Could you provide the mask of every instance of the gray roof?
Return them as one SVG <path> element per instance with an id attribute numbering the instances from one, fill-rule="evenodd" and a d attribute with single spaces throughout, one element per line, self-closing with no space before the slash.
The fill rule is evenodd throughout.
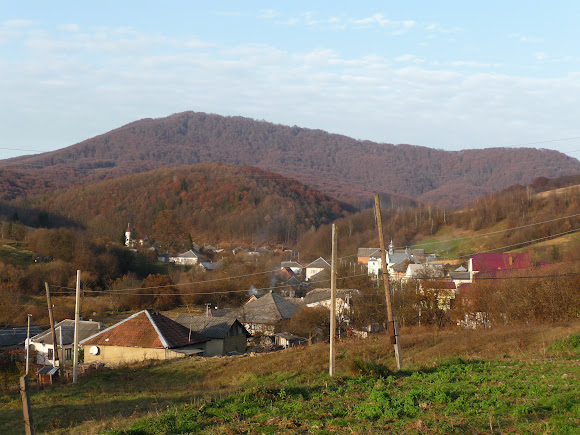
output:
<path id="1" fill-rule="evenodd" d="M 212 317 L 219 317 L 230 316 L 233 312 L 234 311 L 230 308 L 224 308 L 218 309 L 220 308 L 216 308 L 211 310 Z"/>
<path id="2" fill-rule="evenodd" d="M 223 264 L 222 261 L 217 261 L 219 262 L 201 262 L 200 265 L 207 270 L 213 270 L 219 267 Z"/>
<path id="3" fill-rule="evenodd" d="M 390 264 L 394 264 L 408 259 L 409 260 L 416 264 L 420 262 L 417 260 L 411 255 L 407 253 L 403 252 L 395 252 L 393 253 L 387 253 L 387 263 Z"/>
<path id="4" fill-rule="evenodd" d="M 18 327 L 6 328 L 0 330 L 0 347 L 5 347 L 16 346 L 24 343 L 27 337 L 27 325 L 22 327 Z M 30 337 L 40 334 L 43 330 L 38 326 L 30 326 Z"/>
<path id="5" fill-rule="evenodd" d="M 360 257 L 372 257 L 379 258 L 381 254 L 381 252 L 380 248 L 358 248 L 357 256 Z"/>
<path id="6" fill-rule="evenodd" d="M 306 266 L 306 268 L 329 268 L 332 266 L 331 265 L 328 261 L 321 257 L 320 257 L 314 261 Z"/>
<path id="7" fill-rule="evenodd" d="M 315 284 L 328 285 L 330 282 L 331 276 L 331 272 L 329 269 L 325 269 L 311 276 L 309 280 L 310 283 Z"/>
<path id="8" fill-rule="evenodd" d="M 203 257 L 202 254 L 196 252 L 192 250 L 188 250 L 190 251 L 187 251 L 178 255 L 177 257 L 188 258 L 201 258 Z"/>
<path id="9" fill-rule="evenodd" d="M 425 249 L 421 248 L 404 248 L 402 249 L 395 249 L 394 252 L 397 253 L 406 253 L 410 255 L 425 255 Z"/>
<path id="10" fill-rule="evenodd" d="M 331 299 L 331 288 L 318 288 L 312 290 L 307 293 L 303 299 L 305 305 L 311 304 Z M 354 289 L 336 289 L 336 297 L 344 299 L 348 296 L 352 296 L 353 293 L 358 293 L 358 290 Z"/>
<path id="11" fill-rule="evenodd" d="M 243 327 L 239 321 L 239 320 L 233 317 L 213 317 L 193 315 L 185 313 L 165 313 L 163 314 L 185 327 L 189 329 L 190 328 L 200 334 L 205 338 L 210 339 L 223 339 L 229 336 L 230 329 L 237 321 Z M 245 331 L 246 335 L 251 335 L 246 331 Z"/>
<path id="12" fill-rule="evenodd" d="M 469 270 L 462 266 L 459 266 L 458 268 L 453 271 L 456 272 L 466 272 Z"/>
<path id="13" fill-rule="evenodd" d="M 59 372 L 59 367 L 51 366 L 44 366 L 35 373 L 37 374 L 54 375 Z"/>
<path id="14" fill-rule="evenodd" d="M 469 271 L 462 272 L 458 272 L 454 271 L 453 272 L 449 272 L 449 277 L 453 280 L 470 280 L 471 276 Z"/>
<path id="15" fill-rule="evenodd" d="M 409 264 L 406 274 L 407 278 L 439 277 L 443 277 L 443 265 L 439 264 Z"/>
<path id="16" fill-rule="evenodd" d="M 259 298 L 250 301 L 236 311 L 237 318 L 244 323 L 274 324 L 282 320 L 287 320 L 295 316 L 299 308 L 298 306 L 278 295 L 274 293 L 269 293 Z"/>
<path id="17" fill-rule="evenodd" d="M 55 333 L 58 344 L 69 345 L 73 343 L 74 337 L 74 327 L 75 321 L 70 319 L 65 319 L 55 325 Z M 79 321 L 79 342 L 97 333 L 106 328 L 102 323 L 93 321 Z M 52 339 L 52 334 L 51 329 L 49 329 L 31 338 L 31 341 L 40 343 L 53 344 Z M 62 333 L 62 343 L 60 343 L 61 338 L 61 331 Z"/>

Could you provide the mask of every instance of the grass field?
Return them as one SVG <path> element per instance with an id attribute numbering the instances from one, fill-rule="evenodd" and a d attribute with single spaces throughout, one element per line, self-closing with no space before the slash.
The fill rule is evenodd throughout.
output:
<path id="1" fill-rule="evenodd" d="M 475 331 L 416 328 L 401 330 L 405 371 L 393 373 L 394 360 L 384 334 L 369 340 L 343 340 L 337 346 L 337 377 L 330 379 L 327 374 L 329 346 L 322 344 L 262 355 L 203 359 L 183 359 L 164 362 L 149 362 L 91 374 L 81 378 L 76 385 L 62 384 L 41 390 L 33 386 L 31 400 L 37 433 L 245 433 L 510 433 L 576 433 L 580 420 L 580 322 L 556 325 L 531 325 Z M 0 395 L 0 434 L 17 434 L 23 431 L 20 401 L 17 390 Z"/>

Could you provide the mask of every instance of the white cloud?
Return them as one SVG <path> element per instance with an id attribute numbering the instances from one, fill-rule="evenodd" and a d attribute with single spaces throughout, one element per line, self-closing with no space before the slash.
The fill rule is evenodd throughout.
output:
<path id="1" fill-rule="evenodd" d="M 412 54 L 406 54 L 396 57 L 394 60 L 397 62 L 408 62 L 419 63 L 423 63 L 425 60 L 418 57 Z"/>
<path id="2" fill-rule="evenodd" d="M 0 27 L 4 29 L 24 29 L 32 27 L 34 24 L 34 22 L 30 20 L 16 19 L 12 20 L 7 20 L 0 23 Z"/>
<path id="3" fill-rule="evenodd" d="M 446 28 L 437 23 L 432 23 L 425 26 L 425 29 L 433 33 L 451 34 L 453 33 L 462 32 L 463 30 L 462 28 L 458 27 Z"/>
<path id="4" fill-rule="evenodd" d="M 496 68 L 501 66 L 501 64 L 499 63 L 486 63 L 474 61 L 454 61 L 450 63 L 452 66 L 461 67 L 482 68 Z"/>
<path id="5" fill-rule="evenodd" d="M 538 61 L 544 61 L 548 59 L 548 55 L 544 52 L 536 52 L 533 54 L 535 59 Z"/>
<path id="6" fill-rule="evenodd" d="M 361 26 L 369 26 L 374 24 L 378 24 L 379 26 L 384 27 L 389 25 L 393 23 L 391 20 L 387 19 L 381 13 L 377 13 L 372 16 L 360 19 L 353 19 L 352 22 L 353 24 Z"/>
<path id="7" fill-rule="evenodd" d="M 38 30 L 27 42 L 34 52 L 24 52 L 18 61 L 0 60 L 0 93 L 5 104 L 0 105 L 0 118 L 5 120 L 7 142 L 21 140 L 24 124 L 39 114 L 43 115 L 42 136 L 29 140 L 64 146 L 144 117 L 158 117 L 185 110 L 194 110 L 230 115 L 240 115 L 287 124 L 327 130 L 363 139 L 449 148 L 526 142 L 527 138 L 576 136 L 575 106 L 580 96 L 578 74 L 548 80 L 486 73 L 487 69 L 498 65 L 463 59 L 434 66 L 409 52 L 393 59 L 375 53 L 346 57 L 337 50 L 323 48 L 301 52 L 288 51 L 266 44 L 219 45 L 193 37 L 181 39 L 141 33 L 129 28 L 102 28 L 91 32 L 75 32 L 60 40 Z"/>
<path id="8" fill-rule="evenodd" d="M 517 33 L 513 33 L 508 35 L 509 38 L 518 40 L 518 41 L 526 43 L 539 43 L 543 42 L 543 39 L 537 37 L 533 37 L 522 35 Z"/>
<path id="9" fill-rule="evenodd" d="M 69 32 L 79 32 L 80 30 L 80 26 L 77 24 L 64 24 L 57 27 L 60 29 Z"/>
<path id="10" fill-rule="evenodd" d="M 263 9 L 258 12 L 258 18 L 262 19 L 271 20 L 279 17 L 280 13 L 272 9 Z"/>
<path id="11" fill-rule="evenodd" d="M 244 15 L 241 12 L 237 11 L 212 11 L 213 14 L 219 16 L 236 17 L 240 17 Z"/>

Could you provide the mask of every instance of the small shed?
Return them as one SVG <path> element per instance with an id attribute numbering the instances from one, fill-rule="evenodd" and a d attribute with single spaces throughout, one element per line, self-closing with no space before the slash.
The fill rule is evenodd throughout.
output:
<path id="1" fill-rule="evenodd" d="M 54 380 L 56 380 L 59 376 L 59 367 L 49 366 L 48 365 L 43 367 L 37 371 L 37 381 L 40 386 L 52 385 Z"/>
<path id="2" fill-rule="evenodd" d="M 285 332 L 281 332 L 283 333 L 278 333 L 274 334 L 275 338 L 275 343 L 277 346 L 281 346 L 285 348 L 291 347 L 295 347 L 301 345 L 307 344 L 308 340 L 299 337 L 292 334 Z"/>

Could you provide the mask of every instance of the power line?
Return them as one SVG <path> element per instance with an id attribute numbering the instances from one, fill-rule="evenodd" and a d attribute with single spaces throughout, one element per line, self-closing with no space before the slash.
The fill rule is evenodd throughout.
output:
<path id="1" fill-rule="evenodd" d="M 410 245 L 412 246 L 410 247 L 430 245 L 433 244 L 444 243 L 461 240 L 470 239 L 478 237 L 483 237 L 487 236 L 516 230 L 518 229 L 530 227 L 547 223 L 554 222 L 560 220 L 572 218 L 580 216 L 580 212 L 576 214 L 567 216 L 530 224 L 523 225 L 515 227 L 502 230 L 499 230 L 482 234 L 476 234 L 472 236 L 460 237 L 451 239 L 429 242 L 422 243 Z"/>

